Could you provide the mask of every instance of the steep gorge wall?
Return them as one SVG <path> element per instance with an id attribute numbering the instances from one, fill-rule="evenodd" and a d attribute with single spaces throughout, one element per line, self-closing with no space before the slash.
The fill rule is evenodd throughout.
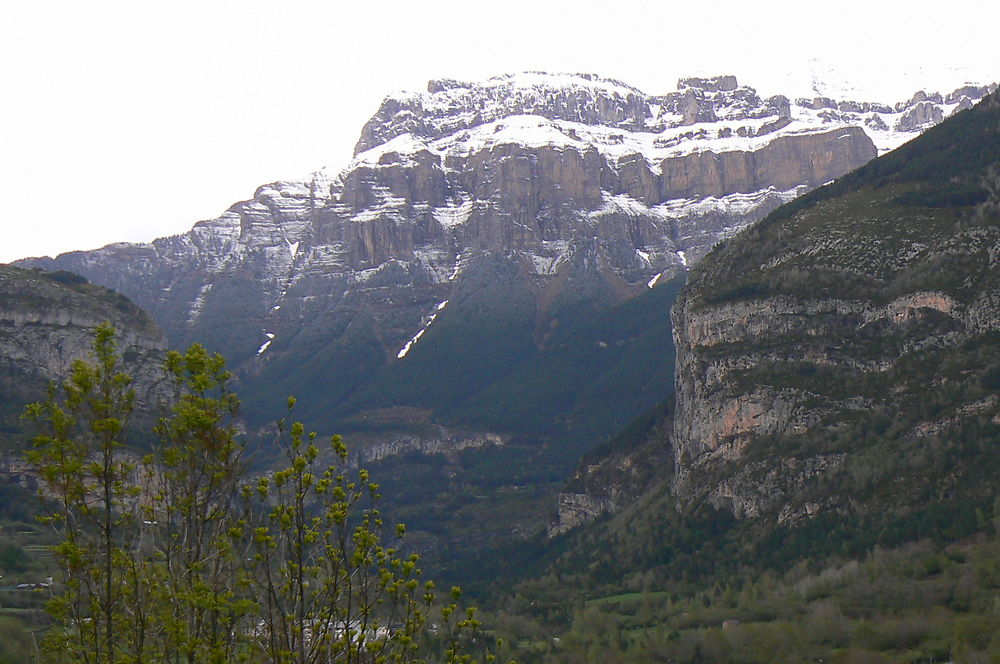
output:
<path id="1" fill-rule="evenodd" d="M 725 245 L 692 271 L 690 282 L 672 310 L 677 353 L 676 413 L 670 437 L 677 471 L 673 491 L 683 505 L 706 500 L 741 517 L 775 516 L 780 523 L 811 517 L 826 510 L 873 509 L 873 500 L 902 511 L 917 482 L 906 478 L 919 467 L 926 487 L 944 499 L 981 491 L 974 465 L 944 469 L 932 461 L 938 455 L 961 459 L 996 436 L 1000 419 L 996 351 L 1000 333 L 1000 226 L 992 165 L 1000 161 L 1000 143 L 995 122 L 1000 106 L 992 96 L 975 109 L 852 175 L 837 189 L 812 194 L 804 205 L 773 217 Z M 926 192 L 945 186 L 967 186 L 980 195 L 943 205 Z M 897 486 L 886 494 L 882 482 Z"/>

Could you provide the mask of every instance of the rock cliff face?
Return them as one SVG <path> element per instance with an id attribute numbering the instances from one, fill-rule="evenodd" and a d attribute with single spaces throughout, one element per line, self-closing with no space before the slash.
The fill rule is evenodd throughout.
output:
<path id="1" fill-rule="evenodd" d="M 411 452 L 418 452 L 428 455 L 454 456 L 463 450 L 492 446 L 503 446 L 509 441 L 509 437 L 493 434 L 457 435 L 443 429 L 435 436 L 401 436 L 381 440 L 373 444 L 366 446 L 357 453 L 357 461 L 362 464 L 368 464 Z"/>
<path id="2" fill-rule="evenodd" d="M 987 448 L 998 438 L 1000 371 L 995 355 L 1000 322 L 1000 236 L 997 176 L 1000 147 L 996 124 L 999 104 L 994 94 L 973 110 L 833 184 L 798 199 L 742 235 L 725 241 L 689 274 L 689 283 L 673 307 L 673 331 L 677 352 L 675 401 L 667 422 L 647 433 L 643 442 L 583 463 L 569 487 L 551 534 L 607 511 L 618 511 L 665 482 L 681 512 L 709 504 L 742 519 L 792 526 L 830 515 L 877 509 L 906 513 L 926 508 L 927 492 L 939 500 L 978 500 L 983 460 L 965 448 L 976 467 L 941 459 L 957 445 Z M 670 452 L 653 476 L 620 471 L 644 467 L 640 460 Z M 921 94 L 897 110 L 935 103 L 935 97 Z M 915 468 L 920 468 L 924 494 L 914 497 Z M 814 106 L 828 108 L 832 103 L 818 99 Z"/>
<path id="3" fill-rule="evenodd" d="M 103 322 L 110 322 L 118 332 L 119 347 L 135 379 L 136 396 L 140 408 L 152 409 L 166 397 L 161 365 L 166 344 L 165 337 L 149 316 L 121 295 L 87 283 L 76 275 L 68 273 L 51 273 L 0 266 L 0 422 L 2 426 L 0 441 L 14 446 L 23 446 L 18 418 L 26 402 L 44 398 L 47 382 L 65 379 L 74 360 L 89 358 L 95 328 Z"/>
<path id="4" fill-rule="evenodd" d="M 803 198 L 720 248 L 692 272 L 688 286 L 673 309 L 677 361 L 676 412 L 670 439 L 678 471 L 672 488 L 684 506 L 705 500 L 742 518 L 774 517 L 780 525 L 852 509 L 919 510 L 929 495 L 937 500 L 976 500 L 984 489 L 979 480 L 983 465 L 993 461 L 976 453 L 1000 439 L 997 346 L 1000 333 L 1000 218 L 997 195 L 997 165 L 1000 160 L 1000 100 L 993 94 L 977 107 L 833 185 Z M 962 460 L 939 465 L 957 445 L 964 448 Z"/>
<path id="5" fill-rule="evenodd" d="M 651 492 L 658 486 L 670 486 L 673 475 L 673 460 L 669 446 L 662 442 L 668 439 L 672 420 L 669 407 L 660 404 L 629 425 L 614 438 L 587 455 L 568 484 L 559 495 L 555 521 L 549 524 L 546 534 L 549 539 L 558 536 L 608 513 L 614 513 L 634 504 L 642 496 Z"/>

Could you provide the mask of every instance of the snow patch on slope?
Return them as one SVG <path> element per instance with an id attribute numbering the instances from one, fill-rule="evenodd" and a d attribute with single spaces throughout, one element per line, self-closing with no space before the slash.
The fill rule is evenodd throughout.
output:
<path id="1" fill-rule="evenodd" d="M 445 283 L 451 280 L 455 267 L 455 259 L 449 250 L 430 245 L 425 247 L 417 247 L 413 249 L 414 256 L 421 265 L 429 274 L 433 283 Z"/>
<path id="2" fill-rule="evenodd" d="M 433 208 L 431 213 L 435 220 L 448 231 L 457 226 L 464 224 L 470 218 L 473 208 L 473 201 L 469 200 L 464 200 L 456 205 L 450 205 Z"/>
<path id="3" fill-rule="evenodd" d="M 602 195 L 603 201 L 602 207 L 589 213 L 590 220 L 594 220 L 602 216 L 623 214 L 632 217 L 652 216 L 664 219 L 669 217 L 660 206 L 651 207 L 625 194 L 611 195 L 603 191 Z"/>
<path id="4" fill-rule="evenodd" d="M 263 354 L 269 347 L 275 337 L 275 333 L 265 332 L 265 335 L 267 339 L 259 348 L 256 354 L 259 355 Z"/>
<path id="5" fill-rule="evenodd" d="M 409 133 L 405 133 L 355 156 L 348 170 L 363 166 L 374 167 L 378 166 L 385 156 L 395 153 L 402 157 L 408 157 L 428 148 L 425 142 Z"/>
<path id="6" fill-rule="evenodd" d="M 701 216 L 713 213 L 723 213 L 733 215 L 749 215 L 760 206 L 772 201 L 775 197 L 783 203 L 795 199 L 802 191 L 802 186 L 782 191 L 772 187 L 749 193 L 735 193 L 720 197 L 710 196 L 701 198 L 679 199 L 670 200 L 652 208 L 659 214 L 676 218 L 693 215 Z"/>
<path id="7" fill-rule="evenodd" d="M 201 286 L 197 295 L 192 303 L 187 320 L 188 324 L 192 324 L 197 321 L 204 306 L 206 297 L 212 287 L 212 283 L 207 283 Z"/>
<path id="8" fill-rule="evenodd" d="M 403 359 L 424 334 L 437 317 L 440 312 L 447 306 L 449 300 L 444 300 L 436 305 L 434 309 L 426 319 L 422 327 L 400 350 L 397 354 L 397 359 Z"/>
<path id="9" fill-rule="evenodd" d="M 406 199 L 393 196 L 386 191 L 376 191 L 380 196 L 380 201 L 358 212 L 351 217 L 351 221 L 355 223 L 362 223 L 371 222 L 384 217 L 395 218 L 401 221 L 405 219 L 405 210 L 407 203 Z"/>
<path id="10" fill-rule="evenodd" d="M 542 241 L 542 253 L 538 254 L 534 253 L 529 254 L 534 273 L 540 276 L 550 276 L 556 274 L 559 268 L 569 255 L 569 242 L 564 240 Z"/>

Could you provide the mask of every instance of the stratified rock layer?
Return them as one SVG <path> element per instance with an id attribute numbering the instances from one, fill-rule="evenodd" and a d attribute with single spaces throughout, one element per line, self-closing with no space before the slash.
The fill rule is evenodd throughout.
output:
<path id="1" fill-rule="evenodd" d="M 46 384 L 66 380 L 74 360 L 91 358 L 95 330 L 101 323 L 110 323 L 117 330 L 117 342 L 128 372 L 133 376 L 138 409 L 150 413 L 168 398 L 162 364 L 166 341 L 163 334 L 148 315 L 118 293 L 87 283 L 75 274 L 53 273 L 0 266 L 0 420 L 4 424 L 2 439 L 10 438 L 15 447 L 23 447 L 27 442 L 21 434 L 18 418 L 27 402 L 45 398 Z"/>
<path id="2" fill-rule="evenodd" d="M 998 100 L 993 94 L 974 109 L 825 188 L 806 195 L 743 234 L 726 241 L 690 271 L 688 284 L 672 310 L 677 355 L 675 403 L 661 428 L 647 434 L 645 441 L 586 462 L 578 470 L 552 533 L 602 511 L 617 511 L 665 484 L 682 511 L 709 504 L 745 519 L 790 525 L 836 514 L 880 509 L 902 514 L 925 507 L 928 493 L 941 500 L 980 500 L 985 487 L 975 474 L 990 464 L 984 461 L 964 469 L 949 456 L 947 468 L 934 465 L 945 449 L 991 446 L 1000 434 L 1000 365 L 996 361 L 1000 328 L 1000 239 Z M 941 99 L 920 93 L 896 110 L 906 113 Z M 641 460 L 669 453 L 674 457 L 660 462 L 658 474 L 643 473 Z M 831 100 L 813 100 L 816 108 L 836 108 Z"/>

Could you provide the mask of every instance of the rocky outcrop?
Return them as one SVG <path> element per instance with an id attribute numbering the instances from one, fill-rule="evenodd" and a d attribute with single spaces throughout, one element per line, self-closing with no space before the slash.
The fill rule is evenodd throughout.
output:
<path id="1" fill-rule="evenodd" d="M 815 455 L 804 459 L 792 457 L 745 463 L 735 472 L 727 475 L 707 492 L 699 484 L 709 465 L 703 459 L 696 465 L 686 467 L 676 476 L 673 489 L 682 498 L 694 495 L 716 508 L 729 511 L 740 519 L 756 519 L 778 513 L 774 520 L 778 525 L 792 524 L 812 517 L 828 506 L 821 501 L 808 501 L 795 506 L 788 498 L 800 492 L 819 477 L 837 468 L 845 457 L 841 454 Z M 684 499 L 681 504 L 689 510 L 695 503 Z"/>
<path id="2" fill-rule="evenodd" d="M 617 505 L 612 498 L 597 498 L 587 493 L 564 493 L 559 493 L 558 502 L 557 520 L 546 529 L 546 537 L 552 538 L 569 531 L 581 525 L 592 521 L 605 514 L 616 511 Z"/>
<path id="3" fill-rule="evenodd" d="M 823 423 L 887 407 L 887 394 L 867 392 L 859 386 L 876 375 L 904 390 L 895 374 L 916 356 L 958 347 L 1000 330 L 996 298 L 986 291 L 968 303 L 942 292 L 916 291 L 895 298 L 885 304 L 862 299 L 807 299 L 791 297 L 759 298 L 715 304 L 695 303 L 691 291 L 673 310 L 677 363 L 677 412 L 670 441 L 677 466 L 683 469 L 674 490 L 689 497 L 704 493 L 703 477 L 728 462 L 740 463 L 755 444 L 768 439 L 793 438 L 813 431 Z M 775 475 L 773 463 L 758 463 L 755 469 L 746 468 L 707 492 L 711 501 L 730 505 L 737 516 L 759 516 L 766 506 L 780 505 L 808 479 L 834 463 L 826 456 L 821 464 L 816 458 L 801 468 L 794 463 Z M 739 479 L 763 471 L 771 480 L 754 483 Z M 772 481 L 778 476 L 791 486 L 781 491 Z"/>
<path id="4" fill-rule="evenodd" d="M 0 483 L 17 486 L 25 490 L 37 493 L 40 483 L 38 475 L 34 468 L 19 454 L 0 454 Z"/>
<path id="5" fill-rule="evenodd" d="M 129 373 L 133 376 L 138 409 L 151 414 L 169 398 L 162 363 L 167 341 L 150 317 L 120 294 L 94 285 L 72 273 L 51 273 L 0 266 L 0 391 L 4 396 L 0 413 L 4 436 L 11 438 L 17 447 L 23 446 L 18 418 L 26 402 L 44 398 L 46 386 L 50 381 L 60 381 L 66 378 L 75 360 L 90 358 L 94 340 L 94 331 L 101 323 L 111 323 L 116 329 L 118 346 Z"/>
<path id="6" fill-rule="evenodd" d="M 915 292 L 881 306 L 865 300 L 803 300 L 790 297 L 758 299 L 700 307 L 685 299 L 674 308 L 675 343 L 684 343 L 678 354 L 677 409 L 673 441 L 678 461 L 689 460 L 706 453 L 738 457 L 749 440 L 759 435 L 808 430 L 824 412 L 841 408 L 858 410 L 871 406 L 863 398 L 801 407 L 812 395 L 802 390 L 765 388 L 728 390 L 734 373 L 745 372 L 764 363 L 800 363 L 854 372 L 887 372 L 900 358 L 900 353 L 959 343 L 970 335 L 987 331 L 972 316 L 979 306 L 965 307 L 944 293 Z M 874 335 L 898 337 L 898 342 L 876 354 L 867 348 Z M 811 340 L 773 349 L 774 339 Z M 914 323 L 928 324 L 920 335 L 911 334 Z"/>
<path id="7" fill-rule="evenodd" d="M 673 460 L 668 442 L 672 420 L 672 406 L 661 404 L 631 424 L 616 437 L 588 454 L 558 497 L 556 513 L 546 529 L 546 536 L 550 539 L 607 514 L 616 513 L 624 507 L 632 504 L 655 485 L 669 484 L 673 477 Z"/>
<path id="8" fill-rule="evenodd" d="M 921 102 L 915 103 L 904 112 L 897 122 L 894 128 L 898 131 L 915 131 L 928 126 L 936 124 L 942 121 L 944 116 L 940 106 L 930 101 L 919 101 Z M 970 107 L 966 103 L 965 108 Z"/>
<path id="9" fill-rule="evenodd" d="M 680 91 L 689 88 L 693 88 L 711 92 L 726 92 L 736 90 L 738 86 L 737 77 L 730 75 L 712 77 L 686 77 L 679 79 L 677 86 Z"/>
<path id="10" fill-rule="evenodd" d="M 463 450 L 480 448 L 488 446 L 504 446 L 509 440 L 509 436 L 489 433 L 473 433 L 468 435 L 452 432 L 442 429 L 439 436 L 394 436 L 363 447 L 357 453 L 357 461 L 363 464 L 381 461 L 387 458 L 413 452 L 434 455 L 452 455 Z"/>

